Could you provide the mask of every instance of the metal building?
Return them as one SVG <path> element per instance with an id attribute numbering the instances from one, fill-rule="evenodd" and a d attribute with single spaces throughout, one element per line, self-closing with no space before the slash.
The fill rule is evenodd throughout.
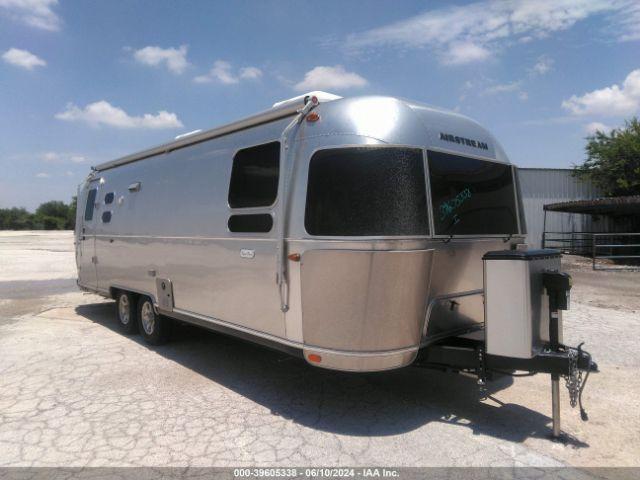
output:
<path id="1" fill-rule="evenodd" d="M 573 169 L 533 168 L 518 168 L 519 180 L 525 214 L 527 230 L 527 242 L 534 248 L 540 248 L 543 233 L 545 230 L 543 205 L 548 204 L 568 201 L 594 199 L 602 196 L 601 192 L 591 182 L 578 179 L 572 175 Z M 587 215 L 572 215 L 557 213 L 547 215 L 546 232 L 578 232 L 601 231 L 606 228 L 605 221 L 600 218 Z"/>

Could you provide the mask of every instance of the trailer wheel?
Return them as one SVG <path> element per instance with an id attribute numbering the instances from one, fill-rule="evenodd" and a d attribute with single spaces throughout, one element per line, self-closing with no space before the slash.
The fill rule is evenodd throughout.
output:
<path id="1" fill-rule="evenodd" d="M 170 333 L 171 321 L 169 318 L 159 315 L 155 312 L 152 300 L 146 296 L 141 296 L 138 302 L 138 319 L 139 331 L 146 342 L 156 346 L 166 342 Z"/>
<path id="2" fill-rule="evenodd" d="M 128 292 L 121 291 L 116 294 L 116 308 L 118 323 L 122 331 L 128 334 L 133 334 L 138 332 L 138 311 L 134 295 Z"/>

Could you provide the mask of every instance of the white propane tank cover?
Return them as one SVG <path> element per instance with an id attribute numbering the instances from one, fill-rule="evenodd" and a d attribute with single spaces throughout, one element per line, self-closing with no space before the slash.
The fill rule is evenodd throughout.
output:
<path id="1" fill-rule="evenodd" d="M 549 341 L 549 323 L 548 298 L 542 283 L 542 272 L 560 269 L 560 254 L 556 250 L 509 250 L 488 252 L 483 256 L 484 270 L 485 319 L 486 350 L 488 354 L 516 358 L 531 358 L 538 354 Z M 560 333 L 563 325 L 560 318 Z"/>
<path id="2" fill-rule="evenodd" d="M 314 96 L 321 102 L 326 102 L 343 98 L 343 97 L 333 94 L 327 92 L 319 91 L 312 91 L 295 97 L 277 102 L 272 105 L 272 108 L 279 108 L 291 104 L 299 103 L 303 103 L 305 98 Z"/>

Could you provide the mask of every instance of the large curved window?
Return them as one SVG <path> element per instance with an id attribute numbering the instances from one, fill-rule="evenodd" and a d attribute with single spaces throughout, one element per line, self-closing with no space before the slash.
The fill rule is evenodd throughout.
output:
<path id="1" fill-rule="evenodd" d="M 430 182 L 434 219 L 435 235 L 471 235 L 514 234 L 518 233 L 517 207 L 516 207 L 513 172 L 511 165 L 470 158 L 441 152 L 429 151 L 428 156 Z"/>
<path id="2" fill-rule="evenodd" d="M 321 150 L 314 154 L 310 161 L 305 216 L 305 228 L 309 234 L 319 236 L 407 236 L 428 234 L 428 221 L 424 167 L 422 151 L 417 149 L 394 147 L 359 147 Z"/>

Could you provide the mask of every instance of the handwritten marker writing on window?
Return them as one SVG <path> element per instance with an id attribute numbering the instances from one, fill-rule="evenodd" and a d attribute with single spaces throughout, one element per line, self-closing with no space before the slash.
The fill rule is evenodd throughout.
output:
<path id="1" fill-rule="evenodd" d="M 453 198 L 449 200 L 442 203 L 439 208 L 440 212 L 440 221 L 444 220 L 455 213 L 455 212 L 465 201 L 469 200 L 472 196 L 471 190 L 468 188 L 466 188 L 461 191 Z M 459 219 L 458 219 L 453 223 L 458 223 Z"/>

